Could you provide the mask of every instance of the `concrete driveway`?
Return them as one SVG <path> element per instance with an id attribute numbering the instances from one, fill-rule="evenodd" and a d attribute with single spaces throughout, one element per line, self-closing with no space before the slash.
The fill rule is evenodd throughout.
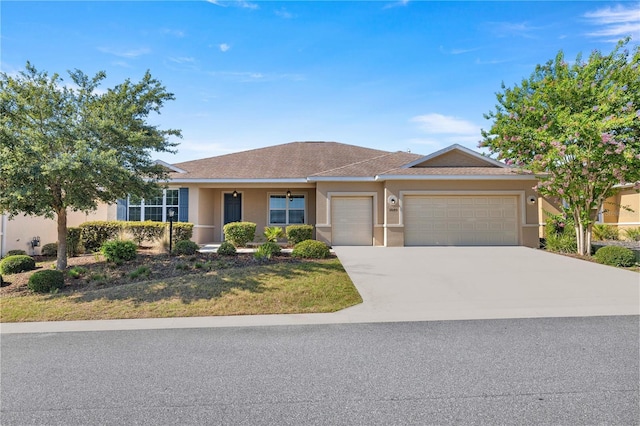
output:
<path id="1" fill-rule="evenodd" d="M 640 315 L 640 274 L 525 247 L 334 247 L 335 251 L 364 299 L 364 304 L 343 310 L 337 315 L 345 315 L 350 322 L 362 318 L 374 318 L 378 321 L 403 321 L 506 318 L 595 316 L 612 315 Z"/>

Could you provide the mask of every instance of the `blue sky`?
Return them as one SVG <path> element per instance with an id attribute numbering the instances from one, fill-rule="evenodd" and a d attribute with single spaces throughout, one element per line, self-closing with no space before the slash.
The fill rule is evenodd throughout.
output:
<path id="1" fill-rule="evenodd" d="M 176 155 L 158 154 L 154 157 L 173 163 L 288 142 L 308 140 L 335 141 L 391 151 L 408 150 L 425 155 L 456 142 L 476 150 L 481 128 L 491 126 L 482 115 L 492 109 L 502 81 L 509 86 L 530 75 L 536 64 L 548 61 L 561 49 L 570 60 L 579 52 L 610 51 L 618 39 L 631 34 L 634 44 L 640 40 L 640 2 L 547 2 L 315 1 L 159 1 L 63 2 L 2 1 L 1 6 L 1 71 L 12 74 L 22 69 L 28 60 L 39 69 L 62 74 L 77 68 L 91 75 L 100 70 L 107 71 L 106 88 L 127 79 L 139 80 L 148 68 L 176 97 L 152 121 L 165 128 L 180 128 L 184 134 Z"/>

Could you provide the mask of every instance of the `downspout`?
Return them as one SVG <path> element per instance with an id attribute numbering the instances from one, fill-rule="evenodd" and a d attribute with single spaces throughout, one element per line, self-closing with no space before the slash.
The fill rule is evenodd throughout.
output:
<path id="1" fill-rule="evenodd" d="M 7 218 L 5 214 L 1 214 L 3 215 L 0 215 L 0 258 L 4 256 L 5 252 L 6 244 L 6 228 Z"/>

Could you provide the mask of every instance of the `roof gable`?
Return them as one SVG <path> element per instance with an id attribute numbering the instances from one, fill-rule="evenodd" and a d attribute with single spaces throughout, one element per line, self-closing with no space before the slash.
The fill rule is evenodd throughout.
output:
<path id="1" fill-rule="evenodd" d="M 436 152 L 418 159 L 403 166 L 405 168 L 463 168 L 467 167 L 474 168 L 501 168 L 508 167 L 504 164 L 458 144 L 455 144 Z"/>

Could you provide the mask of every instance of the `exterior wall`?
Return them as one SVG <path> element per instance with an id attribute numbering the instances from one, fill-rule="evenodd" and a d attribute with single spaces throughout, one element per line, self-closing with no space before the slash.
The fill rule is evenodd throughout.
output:
<path id="1" fill-rule="evenodd" d="M 224 194 L 236 191 L 242 196 L 242 220 L 256 223 L 256 237 L 261 237 L 264 227 L 269 226 L 269 194 L 282 194 L 289 190 L 295 195 L 305 195 L 306 209 L 305 223 L 314 225 L 316 221 L 315 189 L 313 185 L 299 186 L 280 186 L 258 185 L 251 188 L 239 186 L 235 187 L 210 185 L 211 186 L 190 186 L 189 222 L 194 223 L 194 233 L 193 240 L 199 244 L 203 244 L 223 241 L 224 201 Z"/>
<path id="2" fill-rule="evenodd" d="M 640 194 L 632 189 L 624 189 L 614 196 L 606 200 L 603 206 L 602 223 L 614 225 L 621 229 L 640 227 Z"/>
<path id="3" fill-rule="evenodd" d="M 56 219 L 48 219 L 41 216 L 31 216 L 21 215 L 10 219 L 4 215 L 0 215 L 0 238 L 1 240 L 0 255 L 4 256 L 9 250 L 24 250 L 30 254 L 39 254 L 41 248 L 44 244 L 57 242 L 57 224 Z M 116 205 L 100 204 L 96 210 L 88 214 L 81 212 L 68 211 L 67 224 L 68 227 L 75 227 L 86 221 L 105 220 L 116 220 Z M 35 237 L 40 237 L 41 245 L 33 250 L 29 242 Z"/>
<path id="4" fill-rule="evenodd" d="M 355 196 L 359 195 L 372 196 L 374 200 L 374 213 L 373 245 L 384 245 L 384 206 L 382 202 L 384 195 L 384 185 L 380 182 L 317 182 L 316 216 L 317 220 L 316 227 L 317 239 L 331 245 L 332 237 L 332 230 L 330 212 L 331 207 L 330 198 L 336 196 Z"/>
<path id="5" fill-rule="evenodd" d="M 387 181 L 383 199 L 386 218 L 386 246 L 404 246 L 404 224 L 402 220 L 402 210 L 403 198 L 406 193 L 418 193 L 423 191 L 430 194 L 455 194 L 464 195 L 501 193 L 518 196 L 519 215 L 521 219 L 520 244 L 529 247 L 539 247 L 539 225 L 538 202 L 529 205 L 526 200 L 530 197 L 538 198 L 532 189 L 533 182 L 526 180 L 503 181 L 497 180 L 468 180 L 436 181 Z M 394 197 L 397 201 L 396 205 L 391 205 L 388 197 Z"/>

